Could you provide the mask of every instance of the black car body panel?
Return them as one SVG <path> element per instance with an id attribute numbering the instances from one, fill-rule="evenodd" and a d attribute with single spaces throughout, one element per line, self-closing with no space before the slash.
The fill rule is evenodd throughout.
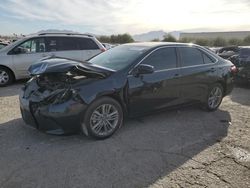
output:
<path id="1" fill-rule="evenodd" d="M 233 88 L 233 75 L 230 71 L 232 63 L 224 60 L 203 48 L 195 45 L 193 47 L 204 53 L 210 54 L 217 61 L 210 64 L 203 64 L 196 66 L 182 67 L 182 59 L 178 51 L 178 47 L 189 47 L 191 46 L 187 44 L 165 43 L 153 44 L 146 45 L 147 49 L 130 64 L 120 70 L 114 70 L 100 66 L 85 62 L 79 62 L 67 59 L 53 58 L 45 60 L 31 67 L 28 71 L 33 75 L 32 79 L 27 82 L 20 95 L 20 105 L 23 119 L 28 124 L 48 133 L 59 134 L 72 133 L 80 130 L 82 121 L 86 110 L 91 103 L 102 96 L 108 96 L 113 98 L 119 102 L 123 108 L 124 113 L 130 116 L 134 116 L 172 106 L 174 106 L 189 102 L 204 102 L 207 97 L 207 93 L 210 87 L 215 83 L 221 83 L 224 89 L 224 95 L 229 94 Z M 176 67 L 174 68 L 155 71 L 150 74 L 136 74 L 139 65 L 144 62 L 146 58 L 160 48 L 166 47 L 171 47 L 176 48 Z M 104 53 L 112 53 L 112 49 Z"/>

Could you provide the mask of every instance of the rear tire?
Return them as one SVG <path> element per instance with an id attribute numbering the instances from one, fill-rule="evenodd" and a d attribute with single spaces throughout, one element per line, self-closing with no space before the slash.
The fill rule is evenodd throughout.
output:
<path id="1" fill-rule="evenodd" d="M 117 101 L 112 98 L 108 97 L 103 97 L 99 99 L 98 99 L 91 104 L 90 105 L 87 110 L 85 114 L 84 121 L 84 125 L 82 126 L 86 126 L 89 135 L 97 139 L 105 139 L 109 137 L 114 134 L 116 130 L 120 128 L 123 123 L 123 111 L 121 105 Z M 86 127 L 82 127 L 84 131 L 84 129 Z"/>
<path id="2" fill-rule="evenodd" d="M 217 110 L 221 103 L 223 98 L 223 88 L 221 84 L 215 84 L 209 89 L 206 100 L 205 107 L 207 111 L 213 111 Z"/>
<path id="3" fill-rule="evenodd" d="M 10 84 L 14 81 L 14 77 L 12 73 L 9 69 L 2 67 L 0 67 L 0 87 L 4 87 Z"/>

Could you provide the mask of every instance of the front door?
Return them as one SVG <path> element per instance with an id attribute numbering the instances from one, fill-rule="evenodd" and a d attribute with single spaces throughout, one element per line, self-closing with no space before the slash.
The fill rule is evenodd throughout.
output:
<path id="1" fill-rule="evenodd" d="M 128 90 L 129 108 L 129 112 L 131 116 L 160 109 L 166 107 L 175 105 L 179 103 L 179 81 L 180 71 L 177 65 L 177 60 L 176 49 L 173 47 L 165 47 L 156 50 L 143 60 L 141 64 L 146 64 L 154 66 L 154 72 L 150 74 L 144 74 L 136 76 L 134 75 L 128 75 Z"/>
<path id="2" fill-rule="evenodd" d="M 15 50 L 15 49 L 20 48 L 20 50 L 18 54 L 12 53 L 12 58 L 13 64 L 19 76 L 19 78 L 23 78 L 28 77 L 28 69 L 32 63 L 34 63 L 40 59 L 44 58 L 47 54 L 46 52 L 44 38 L 32 38 L 34 39 L 30 39 L 17 46 L 13 49 L 13 53 Z"/>

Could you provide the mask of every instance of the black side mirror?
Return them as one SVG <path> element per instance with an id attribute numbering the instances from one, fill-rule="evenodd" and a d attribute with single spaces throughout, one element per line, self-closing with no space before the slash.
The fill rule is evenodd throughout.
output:
<path id="1" fill-rule="evenodd" d="M 140 64 L 136 69 L 135 74 L 136 72 L 136 76 L 143 74 L 150 74 L 154 72 L 154 67 L 150 65 L 144 64 Z"/>

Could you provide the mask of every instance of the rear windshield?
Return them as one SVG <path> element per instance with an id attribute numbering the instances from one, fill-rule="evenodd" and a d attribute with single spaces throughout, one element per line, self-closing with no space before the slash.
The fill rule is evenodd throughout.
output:
<path id="1" fill-rule="evenodd" d="M 130 65 L 141 55 L 147 50 L 146 47 L 139 46 L 121 45 L 104 52 L 96 56 L 89 60 L 90 63 L 111 69 L 116 70 L 120 70 Z"/>

